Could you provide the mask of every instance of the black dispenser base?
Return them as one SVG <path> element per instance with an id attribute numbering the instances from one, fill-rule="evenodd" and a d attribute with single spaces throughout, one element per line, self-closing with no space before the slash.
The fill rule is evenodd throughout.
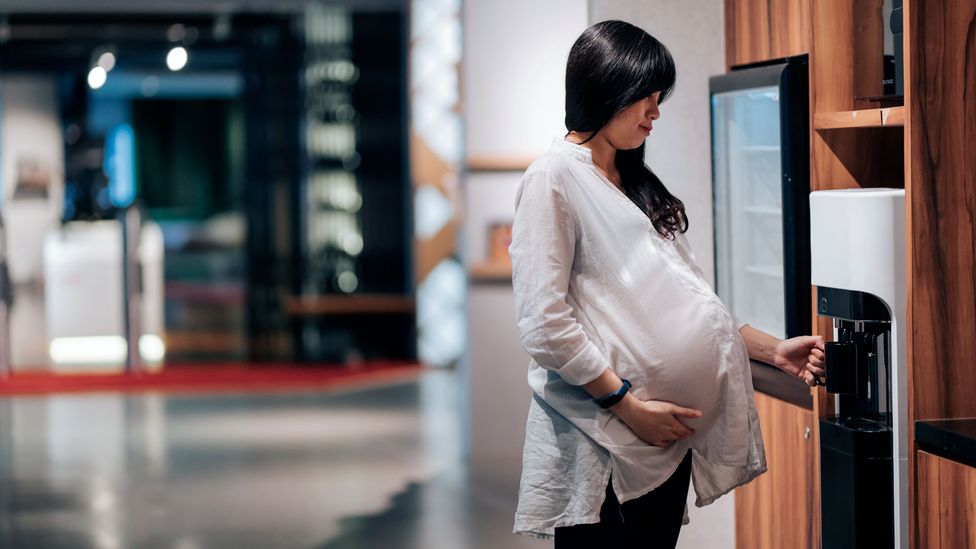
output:
<path id="1" fill-rule="evenodd" d="M 822 544 L 823 549 L 888 549 L 894 546 L 892 432 L 887 425 L 869 419 L 830 416 L 820 419 Z"/>

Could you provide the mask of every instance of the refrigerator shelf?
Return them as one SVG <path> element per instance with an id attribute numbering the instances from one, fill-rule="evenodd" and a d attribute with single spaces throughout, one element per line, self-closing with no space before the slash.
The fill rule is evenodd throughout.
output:
<path id="1" fill-rule="evenodd" d="M 744 212 L 752 214 L 775 216 L 782 216 L 782 210 L 781 208 L 765 206 L 745 206 L 743 209 Z"/>
<path id="2" fill-rule="evenodd" d="M 783 275 L 782 267 L 778 265 L 749 265 L 744 267 L 744 271 L 748 273 L 763 276 L 782 279 Z"/>

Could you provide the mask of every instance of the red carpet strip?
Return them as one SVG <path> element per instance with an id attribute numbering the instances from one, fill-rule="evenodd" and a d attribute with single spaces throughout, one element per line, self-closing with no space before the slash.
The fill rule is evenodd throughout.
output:
<path id="1" fill-rule="evenodd" d="M 168 365 L 159 373 L 115 374 L 63 374 L 37 371 L 19 372 L 0 379 L 0 396 L 93 392 L 138 392 L 149 391 L 172 392 L 264 392 L 294 390 L 320 390 L 351 389 L 389 382 L 414 379 L 423 371 L 423 367 L 416 362 L 372 362 L 361 365 L 351 366 L 342 365 L 282 364 L 244 364 Z"/>

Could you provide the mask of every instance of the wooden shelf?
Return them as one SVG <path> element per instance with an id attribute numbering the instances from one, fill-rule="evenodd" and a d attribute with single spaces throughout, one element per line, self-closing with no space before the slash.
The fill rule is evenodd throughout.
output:
<path id="1" fill-rule="evenodd" d="M 814 113 L 814 128 L 818 130 L 826 130 L 850 128 L 865 128 L 898 127 L 904 126 L 905 110 L 903 106 L 894 107 L 836 112 Z"/>
<path id="2" fill-rule="evenodd" d="M 469 277 L 472 281 L 481 282 L 510 282 L 512 278 L 512 268 L 510 264 L 500 263 L 491 263 L 483 262 L 474 264 L 469 267 Z"/>
<path id="3" fill-rule="evenodd" d="M 290 316 L 314 316 L 380 314 L 413 314 L 416 309 L 414 298 L 395 295 L 363 294 L 347 296 L 343 295 L 311 296 L 285 296 L 284 301 L 284 309 L 286 314 Z"/>
<path id="4" fill-rule="evenodd" d="M 478 156 L 474 155 L 467 158 L 466 162 L 468 170 L 474 172 L 524 172 L 535 159 L 535 156 L 502 156 L 498 155 L 492 156 Z"/>

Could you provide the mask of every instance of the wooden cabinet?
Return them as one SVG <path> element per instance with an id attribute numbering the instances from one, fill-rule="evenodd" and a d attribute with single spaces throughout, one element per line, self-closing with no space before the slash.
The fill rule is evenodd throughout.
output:
<path id="1" fill-rule="evenodd" d="M 725 0 L 726 60 L 727 67 L 752 63 L 810 52 L 811 7 L 810 0 Z"/>
<path id="2" fill-rule="evenodd" d="M 755 397 L 766 453 L 768 471 L 753 482 L 736 490 L 735 498 L 736 532 L 736 546 L 740 549 L 811 549 L 819 547 L 819 481 L 816 465 L 819 450 L 815 434 L 815 417 L 813 411 L 793 405 L 758 392 Z"/>
<path id="3" fill-rule="evenodd" d="M 930 549 L 951 549 L 976 547 L 976 469 L 920 450 L 917 454 L 917 491 L 916 496 L 918 519 L 918 527 L 915 547 Z"/>
<path id="4" fill-rule="evenodd" d="M 905 150 L 907 165 L 906 197 L 908 204 L 909 265 L 908 284 L 908 351 L 910 420 L 965 418 L 976 416 L 976 373 L 971 358 L 976 352 L 976 256 L 973 246 L 976 224 L 973 205 L 976 200 L 976 146 L 976 110 L 973 105 L 975 55 L 974 19 L 976 15 L 976 0 L 931 1 L 905 0 L 906 109 Z M 911 504 L 918 514 L 913 524 L 914 548 L 949 547 L 975 547 L 976 513 L 976 474 L 962 466 L 918 452 Z M 934 515 L 928 500 L 932 463 L 938 463 L 941 490 L 947 490 L 945 482 L 957 483 L 950 490 L 942 492 L 941 513 Z M 928 542 L 937 526 L 942 546 Z"/>
<path id="5" fill-rule="evenodd" d="M 968 358 L 976 354 L 976 256 L 972 244 L 976 231 L 974 175 L 976 171 L 976 111 L 973 106 L 973 68 L 976 64 L 972 24 L 976 17 L 976 0 L 931 1 L 905 0 L 903 14 L 904 98 L 900 107 L 897 100 L 876 101 L 869 89 L 877 85 L 881 42 L 876 15 L 882 0 L 725 0 L 727 64 L 732 66 L 808 52 L 810 64 L 811 149 L 811 190 L 904 186 L 906 192 L 908 421 L 976 416 L 976 371 Z M 819 545 L 819 520 L 816 425 L 812 425 L 811 451 L 804 453 L 789 436 L 777 432 L 785 418 L 807 414 L 759 395 L 770 473 L 737 493 L 737 539 L 741 548 L 808 547 Z M 919 452 L 911 454 L 910 478 L 911 548 L 975 547 L 976 473 L 961 465 Z M 808 473 L 807 486 L 813 499 L 808 522 L 792 512 L 798 501 L 780 502 Z M 827 337 L 833 332 L 829 319 L 818 319 L 815 330 Z M 774 538 L 809 529 L 810 536 L 799 539 Z M 821 411 L 832 408 L 821 391 L 816 400 Z M 797 465 L 808 458 L 815 466 Z M 910 431 L 910 448 L 914 448 L 914 433 Z"/>

